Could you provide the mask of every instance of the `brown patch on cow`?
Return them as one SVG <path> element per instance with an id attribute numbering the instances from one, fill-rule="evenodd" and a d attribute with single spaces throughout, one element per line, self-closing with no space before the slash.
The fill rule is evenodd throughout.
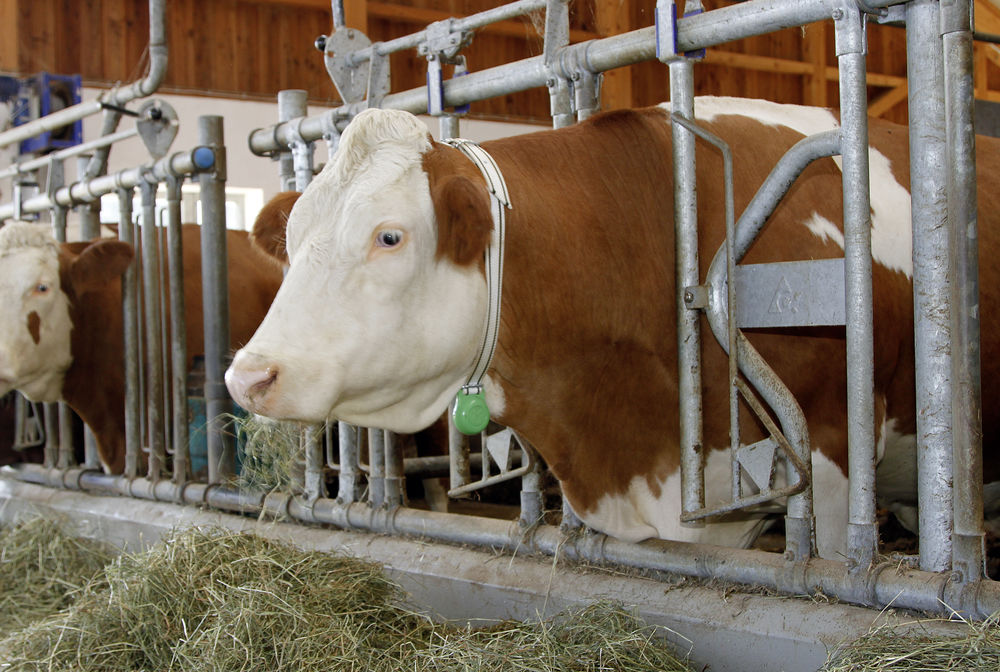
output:
<path id="1" fill-rule="evenodd" d="M 437 240 L 436 259 L 450 259 L 456 265 L 464 266 L 482 260 L 493 229 L 490 199 L 483 179 L 479 172 L 467 158 L 455 149 L 435 143 L 431 151 L 425 153 L 423 161 L 424 169 L 427 174 L 437 223 Z"/>
<path id="2" fill-rule="evenodd" d="M 41 319 L 36 311 L 32 311 L 27 317 L 27 327 L 32 339 L 37 346 L 40 342 L 40 331 Z"/>

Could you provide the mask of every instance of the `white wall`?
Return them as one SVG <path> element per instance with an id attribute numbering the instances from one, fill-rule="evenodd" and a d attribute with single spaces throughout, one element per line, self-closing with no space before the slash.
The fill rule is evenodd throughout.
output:
<path id="1" fill-rule="evenodd" d="M 164 100 L 175 109 L 179 120 L 179 132 L 170 149 L 170 153 L 187 150 L 198 145 L 197 122 L 199 115 L 222 115 L 227 153 L 228 180 L 227 188 L 244 194 L 240 201 L 247 206 L 245 225 L 250 226 L 258 208 L 279 190 L 277 162 L 251 154 L 247 140 L 251 131 L 277 123 L 278 116 L 276 99 L 274 103 L 189 96 L 154 94 L 154 98 Z M 479 141 L 539 130 L 540 126 L 484 121 L 462 120 L 461 127 L 463 137 Z M 141 140 L 135 137 L 115 145 L 110 155 L 108 169 L 110 173 L 149 163 L 151 159 Z M 103 116 L 96 115 L 83 120 L 83 135 L 85 142 L 99 137 Z M 77 180 L 76 159 L 69 159 L 65 167 L 67 183 Z M 9 181 L 0 182 L 0 204 L 10 201 L 12 189 Z M 327 160 L 325 143 L 320 140 L 317 144 L 316 165 Z M 11 147 L 6 152 L 0 153 L 0 168 L 5 167 L 15 158 Z M 85 88 L 82 95 L 85 101 L 96 99 L 103 92 L 99 89 Z M 438 137 L 438 123 L 434 118 L 424 117 L 432 135 Z M 131 118 L 124 116 L 118 130 L 125 130 L 134 127 Z M 320 114 L 325 108 L 309 107 L 309 115 Z M 185 207 L 185 220 L 191 220 L 193 216 L 191 207 Z M 135 101 L 127 107 L 136 110 L 142 101 Z"/>

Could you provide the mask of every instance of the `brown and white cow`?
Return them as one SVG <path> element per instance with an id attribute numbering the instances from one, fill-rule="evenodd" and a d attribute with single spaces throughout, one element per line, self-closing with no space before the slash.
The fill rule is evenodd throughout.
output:
<path id="1" fill-rule="evenodd" d="M 124 357 L 120 278 L 134 256 L 131 245 L 115 240 L 58 244 L 46 226 L 12 221 L 0 229 L 0 395 L 15 388 L 34 401 L 66 401 L 94 431 L 102 464 L 108 472 L 119 473 L 124 469 Z M 231 346 L 236 348 L 247 342 L 267 311 L 281 281 L 281 268 L 250 245 L 246 232 L 227 231 Z M 188 361 L 204 352 L 203 335 L 200 229 L 193 224 L 182 227 Z"/>
<path id="2" fill-rule="evenodd" d="M 760 527 L 754 520 L 719 523 L 693 530 L 679 525 L 678 421 L 671 131 L 668 113 L 660 107 L 608 113 L 568 128 L 482 143 L 501 169 L 510 193 L 499 345 L 486 379 L 486 396 L 495 419 L 518 430 L 546 459 L 574 510 L 589 526 L 624 539 L 664 538 L 736 545 L 749 543 Z M 297 201 L 286 226 L 290 269 L 267 317 L 226 374 L 231 392 L 242 405 L 266 416 L 313 421 L 333 418 L 405 432 L 417 431 L 441 415 L 474 368 L 487 308 L 483 255 L 492 225 L 484 177 L 461 152 L 431 140 L 422 124 L 405 112 L 372 110 L 359 115 L 344 133 L 338 154 Z M 908 129 L 873 119 L 870 126 L 877 448 L 881 459 L 879 503 L 904 512 L 915 504 L 914 395 Z M 807 417 L 812 445 L 819 552 L 832 558 L 845 551 L 847 518 L 845 349 L 843 328 L 754 331 L 749 338 L 795 394 Z M 838 119 L 828 110 L 729 98 L 699 98 L 695 110 L 701 124 L 727 141 L 733 150 L 737 212 L 741 211 L 781 155 L 804 135 L 837 127 Z M 841 175 L 838 158 L 813 163 L 797 181 L 744 261 L 751 263 L 843 256 Z M 721 348 L 708 336 L 703 346 L 708 503 L 728 497 L 728 445 L 727 365 Z M 722 164 L 716 152 L 699 143 L 697 162 L 701 259 L 711 259 L 724 238 Z M 978 148 L 980 232 L 984 255 L 998 248 L 998 143 L 982 138 Z M 1000 311 L 996 265 L 983 264 L 981 286 L 983 380 L 1000 377 Z M 987 451 L 998 432 L 1000 400 L 987 395 L 983 411 Z M 1000 462 L 986 457 L 987 481 L 1000 480 Z M 753 440 L 758 430 L 744 413 L 744 440 Z"/>

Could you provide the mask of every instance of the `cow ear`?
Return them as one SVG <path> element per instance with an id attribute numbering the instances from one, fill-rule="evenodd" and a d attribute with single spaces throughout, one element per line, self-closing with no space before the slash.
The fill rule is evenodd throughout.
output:
<path id="1" fill-rule="evenodd" d="M 493 225 L 488 194 L 484 186 L 462 176 L 448 176 L 437 185 L 432 194 L 438 228 L 437 258 L 447 258 L 459 265 L 468 265 L 483 257 L 486 248 L 489 244 Z"/>
<path id="2" fill-rule="evenodd" d="M 251 243 L 283 264 L 289 264 L 286 246 L 286 227 L 288 218 L 293 206 L 301 194 L 295 191 L 286 191 L 276 195 L 263 207 L 257 216 L 250 234 Z"/>
<path id="3" fill-rule="evenodd" d="M 129 265 L 134 255 L 132 245 L 113 239 L 102 239 L 89 244 L 72 260 L 70 268 L 70 278 L 76 293 L 81 294 L 103 287 L 106 283 L 120 278 Z"/>

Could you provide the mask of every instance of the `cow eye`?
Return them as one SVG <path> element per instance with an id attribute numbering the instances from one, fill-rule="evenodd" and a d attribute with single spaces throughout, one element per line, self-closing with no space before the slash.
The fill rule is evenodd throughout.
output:
<path id="1" fill-rule="evenodd" d="M 44 283 L 39 283 L 35 288 L 35 292 L 39 294 L 46 294 L 49 290 L 49 286 Z"/>
<path id="2" fill-rule="evenodd" d="M 394 247 L 402 241 L 402 232 L 395 230 L 383 230 L 377 233 L 376 242 L 379 247 L 388 248 Z"/>

